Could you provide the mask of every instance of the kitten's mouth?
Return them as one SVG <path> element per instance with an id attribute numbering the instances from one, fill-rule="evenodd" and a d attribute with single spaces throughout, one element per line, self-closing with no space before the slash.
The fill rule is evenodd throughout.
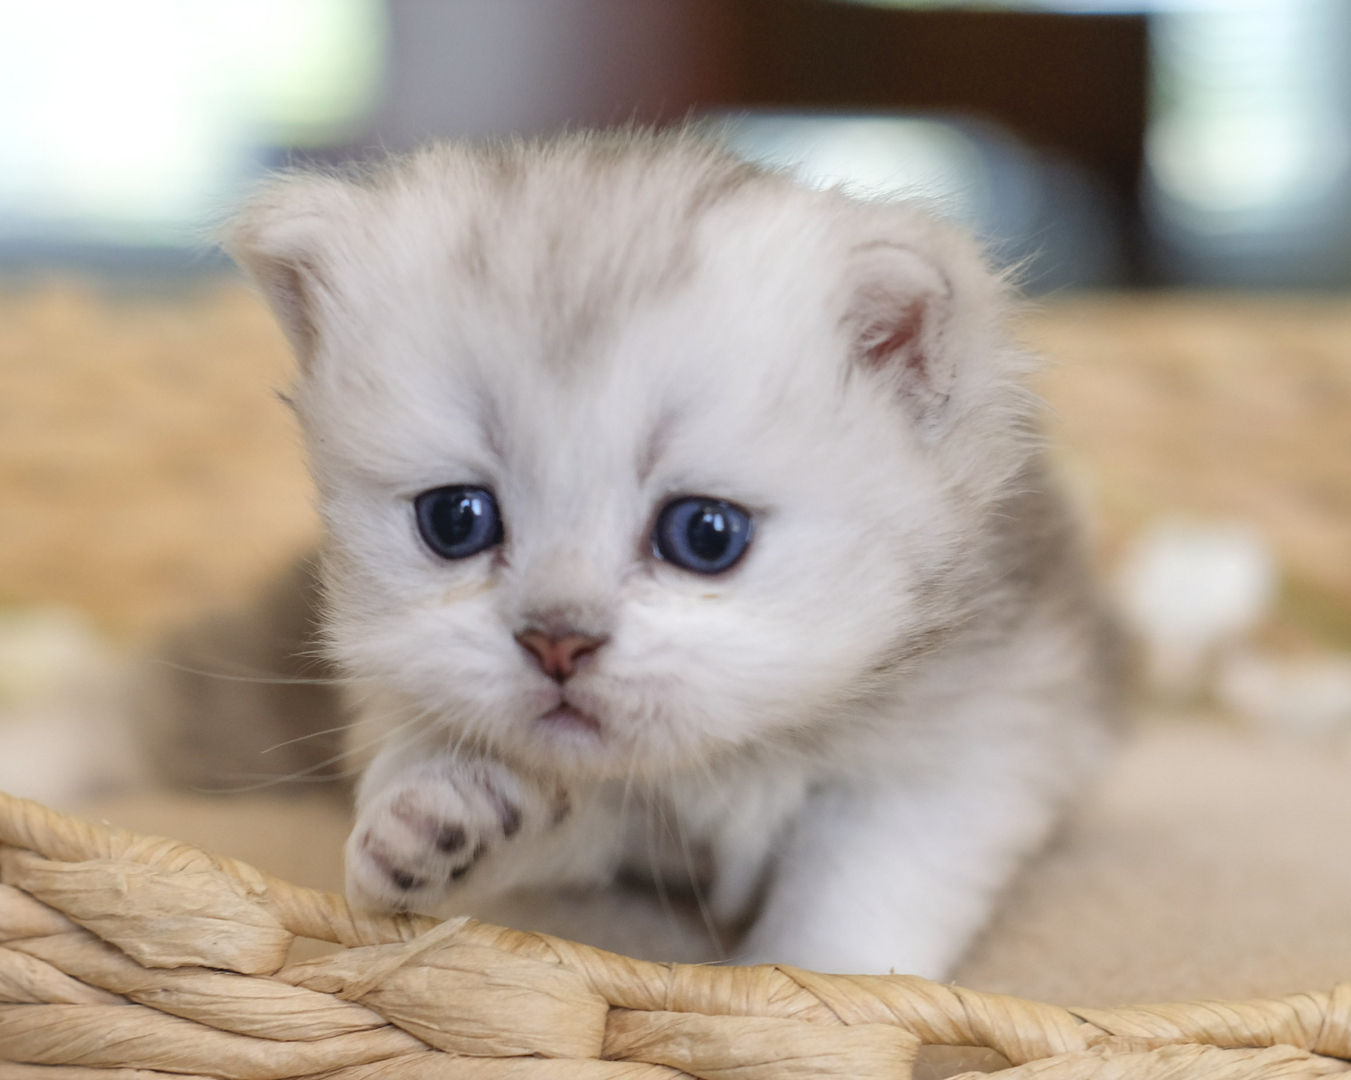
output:
<path id="1" fill-rule="evenodd" d="M 538 717 L 537 723 L 554 733 L 583 735 L 595 738 L 600 736 L 602 726 L 598 720 L 566 703 L 562 703 Z"/>

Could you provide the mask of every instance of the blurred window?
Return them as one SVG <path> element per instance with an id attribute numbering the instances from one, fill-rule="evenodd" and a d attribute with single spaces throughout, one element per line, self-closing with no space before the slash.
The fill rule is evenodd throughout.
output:
<path id="1" fill-rule="evenodd" d="M 259 168 L 267 147 L 330 143 L 365 118 L 378 92 L 384 53 L 384 15 L 381 0 L 0 0 L 0 239 L 98 241 L 120 244 L 174 244 L 189 241 L 195 227 Z"/>
<path id="2" fill-rule="evenodd" d="M 1351 6 L 1343 0 L 1252 0 L 1165 13 L 1151 23 L 1155 99 L 1147 145 L 1150 204 L 1158 231 L 1173 255 L 1175 276 L 1258 283 L 1334 281 L 1346 274 L 1344 250 L 1351 227 L 1351 67 Z"/>

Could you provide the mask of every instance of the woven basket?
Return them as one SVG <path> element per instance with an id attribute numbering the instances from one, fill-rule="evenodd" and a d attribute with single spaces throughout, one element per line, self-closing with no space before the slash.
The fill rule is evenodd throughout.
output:
<path id="1" fill-rule="evenodd" d="M 689 1076 L 721 1080 L 910 1077 L 923 1047 L 984 1047 L 1007 1060 L 999 1077 L 1174 1079 L 1319 1077 L 1348 1070 L 1351 1053 L 1351 985 L 1277 1000 L 1073 1010 L 901 976 L 830 976 L 776 965 L 752 968 L 669 965 L 638 961 L 562 940 L 469 921 L 356 914 L 339 896 L 298 888 L 236 861 L 173 842 L 95 826 L 0 793 L 0 1080 L 145 1080 L 165 1074 L 249 1080 L 300 1077 L 497 1080 L 643 1080 Z M 346 946 L 317 960 L 287 962 L 296 936 Z"/>

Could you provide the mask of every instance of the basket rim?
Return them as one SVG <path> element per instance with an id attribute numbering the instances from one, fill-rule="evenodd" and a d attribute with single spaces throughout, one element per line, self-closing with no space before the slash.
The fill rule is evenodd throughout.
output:
<path id="1" fill-rule="evenodd" d="M 564 977 L 602 1008 L 607 1051 L 649 1054 L 622 1059 L 678 1068 L 652 1047 L 690 1045 L 689 1024 L 717 1044 L 751 1036 L 792 1041 L 802 1022 L 838 1041 L 844 1028 L 866 1028 L 913 1052 L 921 1045 L 987 1047 L 1015 1065 L 1063 1060 L 1067 1076 L 1087 1076 L 1110 1057 L 1146 1055 L 1161 1072 L 1169 1055 L 1189 1054 L 1175 1076 L 1207 1076 L 1216 1051 L 1248 1054 L 1253 1064 L 1280 1070 L 1297 1057 L 1320 1075 L 1351 1057 L 1351 981 L 1326 990 L 1269 999 L 1131 1005 L 1109 1009 L 1065 1007 L 903 975 L 837 975 L 772 964 L 753 967 L 675 964 L 638 960 L 548 935 L 508 929 L 462 917 L 443 921 L 428 916 L 357 912 L 341 896 L 292 884 L 242 862 L 166 838 L 141 836 L 116 826 L 98 825 L 0 791 L 0 901 L 12 891 L 74 929 L 101 937 L 98 947 L 117 946 L 150 973 L 163 969 L 230 972 L 230 980 L 258 976 L 331 994 L 345 1002 L 365 1002 L 393 973 L 443 963 L 447 948 L 545 980 Z M 153 914 L 129 930 L 118 924 L 119 912 L 142 895 L 188 897 L 193 907 L 225 898 L 209 918 L 238 921 L 248 960 L 240 962 L 225 933 L 225 951 L 178 955 L 172 943 L 130 941 L 126 935 L 155 924 Z M 115 893 L 95 891 L 94 901 L 63 885 L 83 873 L 116 883 L 117 911 L 106 911 L 96 902 Z M 294 936 L 345 945 L 345 951 L 312 961 L 286 963 Z M 0 1062 L 6 1009 L 84 1009 L 68 1004 L 0 1004 Z M 8 941 L 0 902 L 0 953 Z M 155 888 L 130 888 L 143 878 Z M 875 1039 L 861 1030 L 849 1039 Z"/>

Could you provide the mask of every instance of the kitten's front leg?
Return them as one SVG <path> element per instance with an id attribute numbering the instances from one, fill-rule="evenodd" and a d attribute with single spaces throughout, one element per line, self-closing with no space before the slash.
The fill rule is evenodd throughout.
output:
<path id="1" fill-rule="evenodd" d="M 563 787 L 523 776 L 501 762 L 482 756 L 461 756 L 445 751 L 380 753 L 364 776 L 358 794 L 357 821 L 346 846 L 347 894 L 354 903 L 366 908 L 431 911 L 444 903 L 461 880 L 507 845 L 523 843 L 555 827 L 569 812 L 568 796 Z"/>
<path id="2" fill-rule="evenodd" d="M 995 899 L 1023 857 L 1042 843 L 1054 821 L 1057 801 L 1033 785 L 1011 782 L 1011 777 L 949 776 L 943 779 L 865 788 L 846 786 L 817 790 L 795 818 L 775 860 L 765 900 L 736 960 L 740 963 L 786 963 L 815 970 L 845 973 L 904 973 L 944 979 L 989 916 Z"/>

